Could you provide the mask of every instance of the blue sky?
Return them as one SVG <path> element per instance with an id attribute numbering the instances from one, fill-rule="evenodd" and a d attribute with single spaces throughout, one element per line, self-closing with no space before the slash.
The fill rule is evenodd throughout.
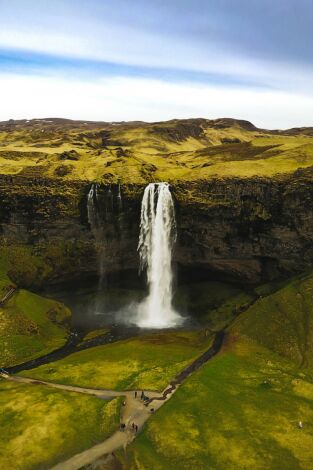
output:
<path id="1" fill-rule="evenodd" d="M 249 119 L 260 127 L 281 128 L 313 124 L 313 2 L 309 0 L 142 0 L 9 0 L 0 0 L 0 119 L 60 116 L 79 119 L 124 120 L 138 119 L 151 121 L 174 118 L 201 117 L 213 118 L 226 116 Z"/>

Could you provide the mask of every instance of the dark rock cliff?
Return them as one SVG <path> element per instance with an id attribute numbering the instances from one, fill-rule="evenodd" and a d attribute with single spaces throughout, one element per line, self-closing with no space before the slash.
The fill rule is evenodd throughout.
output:
<path id="1" fill-rule="evenodd" d="M 171 186 L 176 203 L 178 238 L 175 250 L 175 261 L 186 270 L 200 269 L 221 279 L 232 279 L 251 283 L 281 278 L 289 274 L 312 267 L 313 261 L 313 169 L 299 170 L 292 175 L 268 179 L 263 178 L 245 179 L 220 179 L 191 183 L 178 183 Z M 45 282 L 62 282 L 97 274 L 99 267 L 99 251 L 103 252 L 105 269 L 108 274 L 138 269 L 137 246 L 141 199 L 144 187 L 139 185 L 121 185 L 122 207 L 117 199 L 118 185 L 99 185 L 97 202 L 103 237 L 100 247 L 88 222 L 87 199 L 90 183 L 84 183 L 1 175 L 0 180 L 0 225 L 1 245 L 12 259 L 11 271 L 13 279 L 21 284 L 40 285 Z M 37 270 L 30 278 L 25 275 L 25 263 L 32 263 Z M 22 247 L 29 255 L 22 261 L 17 247 Z M 14 269 L 15 264 L 21 264 L 18 269 Z"/>

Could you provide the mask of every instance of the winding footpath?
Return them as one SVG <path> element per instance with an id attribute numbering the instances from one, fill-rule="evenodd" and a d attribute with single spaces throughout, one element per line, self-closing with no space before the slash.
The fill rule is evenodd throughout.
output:
<path id="1" fill-rule="evenodd" d="M 144 424 L 176 391 L 183 381 L 199 368 L 203 364 L 216 355 L 220 350 L 223 343 L 224 333 L 220 332 L 216 334 L 211 347 L 201 355 L 174 378 L 162 393 L 151 391 L 144 391 L 148 399 L 145 405 L 140 398 L 140 391 L 135 398 L 135 391 L 119 391 L 88 388 L 81 387 L 48 382 L 20 376 L 14 376 L 7 374 L 0 374 L 1 377 L 9 381 L 31 385 L 39 385 L 59 389 L 66 391 L 91 395 L 104 400 L 109 400 L 116 397 L 125 397 L 124 405 L 121 412 L 121 423 L 125 424 L 125 429 L 116 431 L 108 438 L 104 441 L 82 452 L 75 455 L 67 460 L 56 465 L 50 470 L 78 470 L 83 467 L 93 463 L 104 456 L 109 455 L 120 448 L 124 448 L 135 439 L 137 434 L 132 428 L 132 422 L 137 424 L 139 433 Z"/>

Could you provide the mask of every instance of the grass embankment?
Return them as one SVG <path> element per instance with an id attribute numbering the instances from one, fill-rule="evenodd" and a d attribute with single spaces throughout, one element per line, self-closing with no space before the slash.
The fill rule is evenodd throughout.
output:
<path id="1" fill-rule="evenodd" d="M 260 299 L 252 306 L 236 321 L 231 330 L 235 334 L 242 336 L 249 337 L 261 345 L 291 360 L 303 368 L 312 368 L 313 364 L 313 275 L 310 274 L 293 279 L 280 289 L 270 295 Z"/>
<path id="2" fill-rule="evenodd" d="M 240 316 L 229 329 L 227 340 L 222 352 L 189 378 L 179 389 L 172 399 L 148 422 L 144 431 L 129 449 L 128 461 L 132 469 L 150 468 L 154 470 L 170 468 L 197 469 L 278 469 L 311 469 L 313 462 L 312 440 L 313 436 L 313 418 L 312 323 L 312 299 L 313 275 L 308 275 L 291 280 L 274 293 L 264 287 L 259 291 L 269 296 L 259 300 Z M 299 421 L 303 421 L 303 429 L 298 428 Z"/>
<path id="3" fill-rule="evenodd" d="M 8 367 L 45 354 L 63 345 L 67 339 L 68 333 L 68 324 L 70 316 L 70 311 L 62 304 L 53 300 L 47 299 L 25 290 L 18 290 L 13 295 L 3 306 L 0 306 L 0 367 Z M 11 280 L 7 274 L 8 264 L 4 257 L 0 257 L 0 293 L 2 298 L 4 294 L 12 284 Z"/>
<path id="4" fill-rule="evenodd" d="M 121 390 L 140 388 L 147 390 L 157 390 L 162 391 L 173 377 L 208 347 L 210 343 L 210 338 L 199 332 L 182 332 L 157 333 L 134 338 L 106 345 L 75 353 L 59 361 L 42 366 L 30 371 L 25 371 L 22 375 L 67 384 L 82 386 Z"/>
<path id="5" fill-rule="evenodd" d="M 63 345 L 68 337 L 67 323 L 70 317 L 70 312 L 64 305 L 52 300 L 46 299 L 25 290 L 20 290 L 2 307 L 0 307 L 0 357 L 1 367 L 11 366 L 34 358 L 45 354 Z"/>
<path id="6" fill-rule="evenodd" d="M 0 465 L 1 469 L 20 470 L 34 470 L 48 468 L 61 461 L 102 441 L 118 427 L 119 420 L 120 398 L 108 402 L 85 395 L 54 390 L 40 385 L 30 386 L 23 384 L 16 384 L 0 381 L 0 426 L 1 430 L 0 449 Z"/>

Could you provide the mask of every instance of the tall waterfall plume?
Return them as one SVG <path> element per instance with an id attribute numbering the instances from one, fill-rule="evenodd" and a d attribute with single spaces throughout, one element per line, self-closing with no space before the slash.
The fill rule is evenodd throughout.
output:
<path id="1" fill-rule="evenodd" d="M 142 327 L 151 328 L 164 328 L 174 326 L 181 323 L 182 319 L 174 310 L 172 306 L 172 290 L 173 285 L 172 264 L 172 251 L 173 245 L 176 239 L 176 226 L 174 204 L 168 183 L 150 183 L 145 189 L 142 201 L 141 209 L 140 232 L 138 247 L 140 259 L 140 271 L 146 269 L 149 292 L 148 296 L 139 306 L 139 312 L 137 324 Z"/>

